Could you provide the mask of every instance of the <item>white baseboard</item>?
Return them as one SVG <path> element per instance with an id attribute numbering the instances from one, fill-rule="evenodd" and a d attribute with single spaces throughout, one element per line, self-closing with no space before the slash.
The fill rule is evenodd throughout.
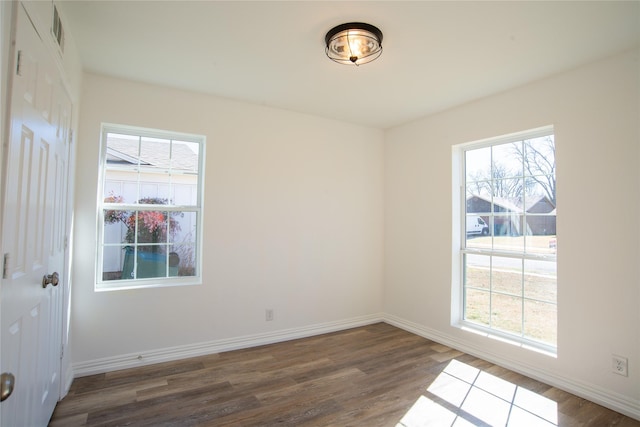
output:
<path id="1" fill-rule="evenodd" d="M 598 404 L 635 419 L 640 420 L 640 401 L 604 389 L 596 385 L 574 380 L 570 378 L 556 375 L 522 363 L 518 361 L 504 358 L 483 348 L 470 345 L 468 343 L 429 328 L 386 313 L 383 318 L 386 323 L 447 346 L 474 356 L 548 384 Z"/>
<path id="2" fill-rule="evenodd" d="M 79 377 L 108 372 L 158 363 L 252 347 L 323 334 L 367 325 L 384 321 L 381 314 L 376 314 L 338 321 L 276 331 L 193 344 L 146 351 L 141 353 L 134 353 L 74 363 L 72 367 L 74 377 Z"/>

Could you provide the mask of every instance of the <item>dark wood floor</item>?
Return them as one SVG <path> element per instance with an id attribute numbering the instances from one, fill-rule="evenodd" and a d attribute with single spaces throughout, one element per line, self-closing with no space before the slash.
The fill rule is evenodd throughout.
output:
<path id="1" fill-rule="evenodd" d="M 383 323 L 288 342 L 79 378 L 74 381 L 68 395 L 56 408 L 50 426 L 274 426 L 468 426 L 472 425 L 547 426 L 598 426 L 639 427 L 640 422 L 550 386 Z"/>

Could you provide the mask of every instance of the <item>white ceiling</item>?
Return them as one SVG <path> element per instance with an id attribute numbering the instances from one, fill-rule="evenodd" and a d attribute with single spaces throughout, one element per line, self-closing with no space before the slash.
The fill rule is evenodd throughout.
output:
<path id="1" fill-rule="evenodd" d="M 384 129 L 572 68 L 640 45 L 640 1 L 620 2 L 555 2 L 357 1 L 353 2 L 305 1 L 85 1 L 59 1 L 58 6 L 79 49 L 85 70 L 103 74 L 201 92 L 350 122 Z M 378 26 L 384 35 L 382 56 L 374 62 L 358 67 L 340 65 L 329 60 L 324 54 L 324 36 L 333 26 L 350 21 L 362 21 Z"/>

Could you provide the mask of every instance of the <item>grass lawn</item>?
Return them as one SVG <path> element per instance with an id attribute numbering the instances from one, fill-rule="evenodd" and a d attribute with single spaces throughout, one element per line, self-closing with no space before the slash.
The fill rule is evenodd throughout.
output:
<path id="1" fill-rule="evenodd" d="M 502 267 L 495 265 L 491 271 L 488 265 L 475 265 L 469 262 L 466 268 L 466 307 L 465 318 L 469 321 L 519 335 L 549 344 L 555 345 L 557 338 L 557 281 L 555 272 L 542 274 L 531 268 L 523 273 L 521 267 Z M 549 243 L 552 238 L 555 243 L 555 236 L 537 236 L 515 237 L 498 236 L 493 239 L 495 247 L 512 248 L 527 239 L 527 244 L 533 253 L 555 253 L 555 246 L 551 249 Z M 469 239 L 474 244 L 469 247 L 491 247 L 492 236 Z"/>

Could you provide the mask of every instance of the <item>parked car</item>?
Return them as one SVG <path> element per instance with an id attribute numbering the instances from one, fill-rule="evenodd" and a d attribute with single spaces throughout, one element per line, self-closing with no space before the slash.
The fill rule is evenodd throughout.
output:
<path id="1" fill-rule="evenodd" d="M 481 235 L 485 236 L 489 235 L 489 227 L 485 221 L 480 216 L 476 215 L 467 215 L 466 220 L 466 235 Z"/>

